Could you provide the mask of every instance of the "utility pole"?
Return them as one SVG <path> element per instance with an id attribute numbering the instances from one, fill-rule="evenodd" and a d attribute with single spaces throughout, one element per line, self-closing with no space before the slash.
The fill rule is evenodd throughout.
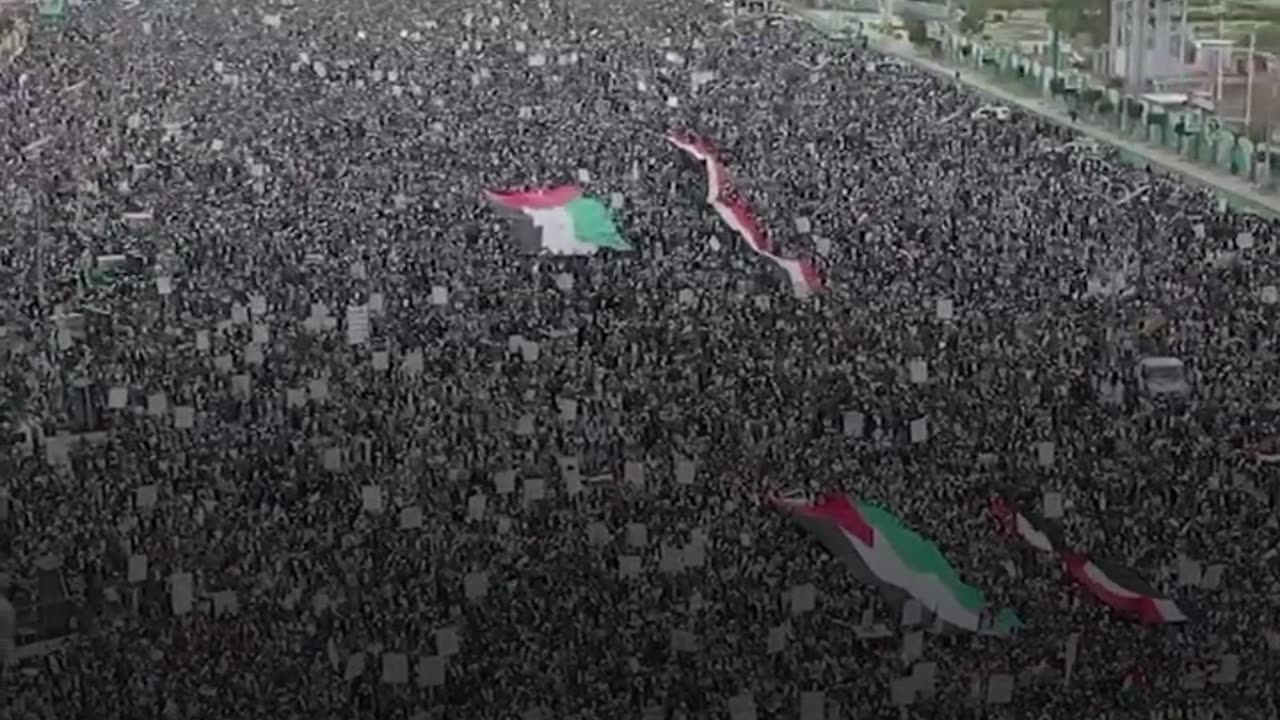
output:
<path id="1" fill-rule="evenodd" d="M 1147 0 L 1134 0 L 1135 11 L 1133 18 L 1133 26 L 1130 38 L 1130 43 L 1135 49 L 1135 57 L 1133 76 L 1133 92 L 1140 96 L 1145 92 L 1146 66 L 1146 45 L 1148 14 Z"/>
<path id="2" fill-rule="evenodd" d="M 1251 32 L 1247 60 L 1247 77 L 1246 86 L 1245 117 L 1244 121 L 1246 137 L 1251 135 L 1252 107 L 1253 92 L 1255 75 L 1254 66 L 1254 58 L 1256 47 L 1256 32 Z"/>

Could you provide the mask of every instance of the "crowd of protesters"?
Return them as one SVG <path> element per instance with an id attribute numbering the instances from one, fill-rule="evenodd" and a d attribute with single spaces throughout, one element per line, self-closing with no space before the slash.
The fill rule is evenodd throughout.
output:
<path id="1" fill-rule="evenodd" d="M 0 71 L 0 297 L 7 356 L 0 367 L 4 420 L 44 439 L 4 458 L 0 561 L 12 598 L 40 598 L 35 578 L 54 567 L 74 608 L 59 650 L 9 663 L 0 697 L 3 720 L 190 718 L 721 718 L 747 693 L 761 718 L 801 718 L 801 694 L 822 691 L 827 717 L 1270 717 L 1280 696 L 1280 547 L 1274 473 L 1257 453 L 1277 431 L 1276 224 L 1224 210 L 1207 191 L 1133 167 L 1031 117 L 990 113 L 964 86 L 792 22 L 698 2 L 427 2 L 98 3 L 70 5 L 62 26 L 34 28 L 23 52 Z M 922 657 L 937 664 L 937 692 L 896 708 L 888 688 L 904 671 L 896 610 L 762 499 L 792 489 L 846 493 L 881 503 L 942 546 L 964 577 L 1024 620 L 1015 635 L 930 634 Z M 1006 539 L 986 508 L 1008 488 L 1028 497 L 1061 493 L 1064 532 L 1095 554 L 1122 559 L 1196 612 L 1190 622 L 1149 627 L 1090 600 L 1054 566 Z M 515 248 L 509 223 L 484 204 L 484 189 L 568 184 L 607 199 L 634 252 L 534 259 Z M 673 130 L 709 137 L 782 252 L 816 262 L 829 290 L 800 299 L 707 208 L 704 173 L 663 140 Z M 1180 359 L 1177 397 L 1157 397 L 1139 365 L 1150 356 Z M 1178 583 L 1178 557 L 1227 568 L 1216 589 Z M 998 673 L 1017 677 L 1011 703 L 988 706 L 974 689 Z M 795 616 L 785 597 L 805 583 L 817 588 L 816 608 Z M 89 439 L 62 457 L 42 446 L 70 433 Z M 867 612 L 894 632 L 878 641 L 861 632 Z M 1238 678 L 1214 675 L 1228 654 L 1242 662 Z M 175 599 L 180 576 L 193 583 L 190 604 Z M 1069 679 L 1063 661 L 1071 636 L 1079 642 Z M 110 274 L 95 266 L 102 256 L 126 257 Z"/>

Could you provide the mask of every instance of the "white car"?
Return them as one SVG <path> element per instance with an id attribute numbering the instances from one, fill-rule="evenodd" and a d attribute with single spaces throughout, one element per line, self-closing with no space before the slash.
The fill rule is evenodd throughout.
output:
<path id="1" fill-rule="evenodd" d="M 1192 390 L 1185 365 L 1181 360 L 1171 357 L 1148 357 L 1141 360 L 1135 368 L 1135 373 L 1139 390 L 1152 397 L 1171 396 L 1188 396 Z"/>
<path id="2" fill-rule="evenodd" d="M 971 119 L 995 119 L 999 121 L 1008 121 L 1011 116 L 1011 111 L 1007 106 L 993 105 L 984 105 L 977 109 L 970 115 Z"/>

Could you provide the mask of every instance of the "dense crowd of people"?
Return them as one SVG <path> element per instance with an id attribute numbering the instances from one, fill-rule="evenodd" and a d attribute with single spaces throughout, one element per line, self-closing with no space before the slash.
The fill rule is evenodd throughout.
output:
<path id="1" fill-rule="evenodd" d="M 1223 210 L 1206 191 L 1129 166 L 1027 115 L 995 116 L 960 84 L 790 22 L 695 2 L 294 3 L 103 3 L 71 5 L 65 26 L 35 30 L 24 53 L 0 71 L 0 271 L 7 358 L 0 366 L 6 423 L 38 428 L 24 458 L 17 436 L 5 462 L 0 557 L 17 607 L 55 567 L 74 606 L 66 643 L 45 657 L 11 662 L 0 699 L 3 720 L 189 718 L 644 718 L 1083 717 L 1274 717 L 1280 696 L 1280 534 L 1274 472 L 1255 452 L 1277 432 L 1276 224 Z M 762 498 L 793 489 L 846 493 L 881 503 L 940 544 L 964 576 L 1025 622 L 1014 635 L 930 634 L 921 658 L 936 665 L 937 691 L 898 708 L 890 686 L 906 672 L 896 611 Z M 1006 539 L 986 508 L 1006 490 L 1064 497 L 1063 530 L 1092 552 L 1125 560 L 1196 613 L 1188 622 L 1149 627 L 1083 597 L 1061 570 Z M 607 199 L 633 252 L 558 259 L 521 254 L 483 190 L 567 183 Z M 703 171 L 663 140 L 673 130 L 709 137 L 782 252 L 818 263 L 829 291 L 799 299 L 708 210 Z M 1135 369 L 1145 356 L 1181 359 L 1186 396 L 1162 399 Z M 1178 582 L 1179 558 L 1226 566 L 1218 588 Z M 987 704 L 982 688 L 999 674 L 1016 678 L 1008 704 Z M 818 592 L 814 609 L 795 614 L 786 599 L 803 584 Z M 1238 678 L 1219 674 L 1226 656 L 1240 659 Z M 868 616 L 893 632 L 868 639 Z M 67 432 L 93 441 L 56 449 Z"/>

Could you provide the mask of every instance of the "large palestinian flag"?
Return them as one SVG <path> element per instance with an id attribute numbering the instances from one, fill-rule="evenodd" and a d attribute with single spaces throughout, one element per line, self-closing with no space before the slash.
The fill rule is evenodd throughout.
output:
<path id="1" fill-rule="evenodd" d="M 785 275 L 797 297 L 804 297 L 826 290 L 825 280 L 810 260 L 782 257 L 760 223 L 752 207 L 732 189 L 727 169 L 709 141 L 693 133 L 670 133 L 668 141 L 702 166 L 707 176 L 706 202 L 713 208 L 727 227 L 740 237 L 749 250 L 768 260 Z"/>
<path id="2" fill-rule="evenodd" d="M 602 249 L 629 251 L 633 249 L 621 236 L 606 206 L 598 200 L 583 195 L 581 188 L 572 185 L 529 190 L 490 190 L 485 195 L 498 211 L 512 220 L 514 238 L 521 249 L 531 254 L 562 255 L 592 255 Z"/>
<path id="3" fill-rule="evenodd" d="M 1059 528 L 1047 519 L 1020 509 L 1004 498 L 998 498 L 992 505 L 992 512 L 1004 521 L 1008 534 L 1019 538 L 1040 552 L 1058 557 L 1071 577 L 1092 596 L 1112 608 L 1134 616 L 1141 622 L 1149 624 L 1175 623 L 1188 621 L 1188 615 L 1178 603 L 1157 590 L 1134 569 L 1122 563 L 1093 559 L 1068 547 Z"/>
<path id="4" fill-rule="evenodd" d="M 902 521 L 881 507 L 841 495 L 832 495 L 817 500 L 786 496 L 775 498 L 774 502 L 846 564 L 858 578 L 885 591 L 891 600 L 913 598 L 945 624 L 971 631 L 978 631 L 993 612 L 983 592 L 962 580 L 937 546 L 905 525 Z M 1011 611 L 1005 610 L 994 615 L 994 626 L 1001 631 L 1020 627 L 1021 623 Z"/>

